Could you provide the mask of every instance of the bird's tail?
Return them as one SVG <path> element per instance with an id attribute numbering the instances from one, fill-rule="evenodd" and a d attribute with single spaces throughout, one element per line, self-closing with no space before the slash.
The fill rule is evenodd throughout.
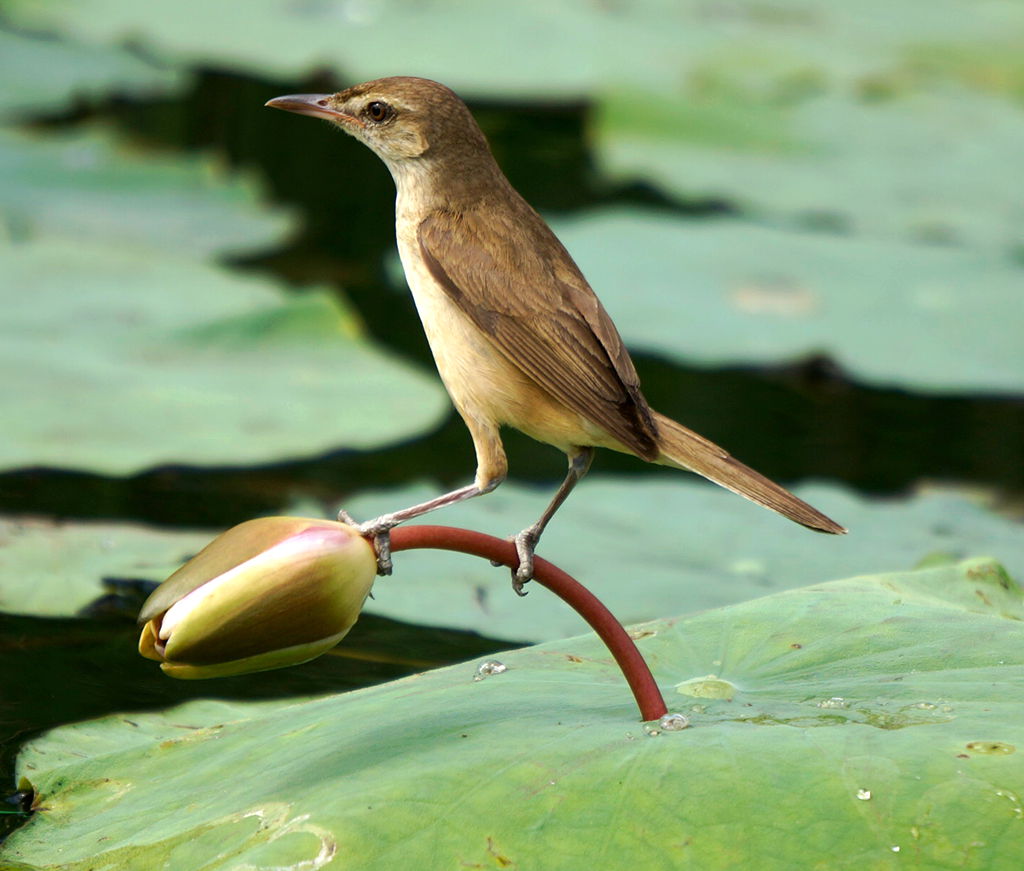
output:
<path id="1" fill-rule="evenodd" d="M 737 460 L 722 448 L 669 418 L 652 411 L 657 428 L 660 454 L 656 462 L 694 472 L 750 500 L 813 530 L 835 534 L 846 533 L 846 529 L 785 489 Z"/>

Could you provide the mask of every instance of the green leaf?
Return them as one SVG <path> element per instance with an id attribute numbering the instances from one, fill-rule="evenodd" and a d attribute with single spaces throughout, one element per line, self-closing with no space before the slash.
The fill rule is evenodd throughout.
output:
<path id="1" fill-rule="evenodd" d="M 154 54 L 185 64 L 240 68 L 263 75 L 298 76 L 327 64 L 356 80 L 410 71 L 457 86 L 471 86 L 476 92 L 580 95 L 610 81 L 628 79 L 654 85 L 660 75 L 674 71 L 680 63 L 679 29 L 691 17 L 656 2 L 638 3 L 627 9 L 607 8 L 579 1 L 554 4 L 531 0 L 502 6 L 455 0 L 444 0 L 426 5 L 385 0 L 357 3 L 336 0 L 299 4 L 285 0 L 220 0 L 216 17 L 208 16 L 208 7 L 197 0 L 151 3 L 144 13 L 125 0 L 9 0 L 9 14 L 20 24 L 92 42 L 119 43 L 130 35 Z M 633 55 L 642 40 L 649 64 L 637 64 Z"/>
<path id="2" fill-rule="evenodd" d="M 65 871 L 102 867 L 240 868 L 307 867 L 487 867 L 767 869 L 1012 868 L 1019 858 L 1024 770 L 1024 612 L 1020 591 L 994 562 L 978 560 L 923 571 L 856 578 L 775 595 L 725 609 L 638 627 L 639 642 L 672 708 L 691 716 L 692 729 L 656 734 L 640 726 L 621 675 L 592 635 L 501 655 L 508 671 L 474 682 L 474 662 L 343 695 L 265 704 L 192 703 L 160 714 L 119 715 L 61 728 L 27 744 L 20 758 L 21 783 L 35 787 L 37 813 L 6 845 L 9 860 Z M 710 681 L 729 692 L 703 693 Z"/>
<path id="3" fill-rule="evenodd" d="M 979 390 L 1019 393 L 1024 387 L 1024 348 L 1018 328 L 1024 269 L 1001 256 L 975 249 L 934 247 L 904 242 L 768 227 L 736 219 L 689 221 L 662 213 L 634 210 L 606 210 L 553 224 L 611 313 L 629 346 L 678 361 L 711 364 L 776 364 L 824 352 L 860 381 L 939 392 Z"/>
<path id="4" fill-rule="evenodd" d="M 736 603 L 776 591 L 855 573 L 880 571 L 893 566 L 913 567 L 924 560 L 947 561 L 980 551 L 995 554 L 1016 574 L 1024 574 L 1024 550 L 1018 525 L 951 493 L 933 492 L 908 500 L 869 500 L 832 486 L 800 487 L 797 492 L 852 529 L 846 537 L 815 535 L 719 489 L 680 474 L 662 479 L 622 481 L 594 476 L 585 478 L 546 532 L 539 551 L 590 588 L 626 623 Z M 44 615 L 71 615 L 104 594 L 103 577 L 128 577 L 160 582 L 223 530 L 176 532 L 126 524 L 52 523 L 9 518 L 0 527 L 0 611 Z M 508 572 L 468 556 L 437 551 L 397 553 L 393 577 L 379 579 L 367 607 L 371 612 L 407 622 L 474 630 L 493 638 L 537 641 L 571 635 L 583 627 L 577 614 L 538 588 L 522 601 L 510 593 Z M 505 538 L 534 521 L 551 495 L 547 490 L 506 483 L 493 494 L 426 516 L 422 522 L 470 527 Z M 438 493 L 425 486 L 369 493 L 344 504 L 361 520 L 420 501 Z M 316 512 L 310 506 L 291 507 L 288 513 Z"/>
<path id="5" fill-rule="evenodd" d="M 962 243 L 997 251 L 1014 251 L 1024 243 L 1024 181 L 1015 169 L 1019 155 L 1014 143 L 1024 140 L 1024 115 L 1021 106 L 997 96 L 956 88 L 876 99 L 840 94 L 812 95 L 796 104 L 738 100 L 731 94 L 660 93 L 640 98 L 628 90 L 611 94 L 600 102 L 594 133 L 600 166 L 612 178 L 646 181 L 684 199 L 717 198 L 756 214 L 839 228 L 874 237 Z"/>
<path id="6" fill-rule="evenodd" d="M 513 4 L 491 4 L 460 0 L 436 0 L 428 5 L 391 0 L 320 0 L 298 3 L 288 0 L 219 0 L 215 16 L 201 0 L 136 4 L 128 0 L 6 0 L 7 12 L 16 23 L 92 42 L 119 44 L 130 38 L 155 55 L 194 65 L 239 68 L 261 75 L 295 76 L 330 65 L 350 81 L 410 71 L 479 93 L 579 96 L 610 87 L 635 86 L 643 94 L 682 80 L 720 56 L 741 64 L 755 53 L 785 59 L 784 68 L 809 69 L 812 77 L 843 83 L 896 64 L 909 48 L 923 41 L 980 44 L 1003 39 L 1023 22 L 1016 0 L 994 0 L 967 8 L 960 0 L 932 0 L 924 17 L 911 5 L 895 5 L 885 0 L 864 0 L 854 8 L 840 0 L 792 0 L 784 4 L 739 0 L 724 8 L 651 0 L 604 5 L 583 0 L 522 0 Z"/>
<path id="7" fill-rule="evenodd" d="M 0 517 L 0 611 L 45 616 L 67 616 L 75 614 L 104 595 L 104 579 L 161 582 L 209 543 L 213 536 L 207 531 L 167 532 L 135 524 L 101 522 L 91 523 L 65 523 L 33 518 Z"/>
<path id="8" fill-rule="evenodd" d="M 165 463 L 245 465 L 313 455 L 340 448 L 367 448 L 392 443 L 435 425 L 448 406 L 435 380 L 398 362 L 362 338 L 357 321 L 329 294 L 319 290 L 288 296 L 269 281 L 137 249 L 49 240 L 0 248 L 0 302 L 7 314 L 0 325 L 0 404 L 5 410 L 5 436 L 0 445 L 0 469 L 44 465 L 120 476 Z"/>
<path id="9" fill-rule="evenodd" d="M 109 133 L 94 129 L 67 135 L 43 137 L 0 128 L 0 224 L 6 225 L 7 235 L 16 240 L 61 234 L 84 242 L 117 240 L 121 247 L 144 247 L 165 254 L 175 252 L 194 258 L 249 252 L 281 242 L 292 221 L 281 211 L 272 211 L 260 203 L 257 188 L 247 177 L 229 176 L 211 159 L 143 155 L 117 143 Z"/>
<path id="10" fill-rule="evenodd" d="M 852 574 L 915 566 L 923 558 L 937 554 L 958 558 L 980 551 L 993 554 L 1024 575 L 1024 549 L 1019 526 L 953 494 L 929 493 L 908 501 L 864 499 L 835 486 L 804 486 L 795 489 L 803 497 L 851 530 L 847 536 L 816 535 L 715 486 L 678 474 L 644 481 L 589 477 L 582 482 L 548 527 L 538 551 L 595 592 L 622 622 L 636 622 L 669 613 L 686 612 L 740 602 L 775 591 Z M 493 638 L 543 640 L 578 632 L 580 617 L 538 589 L 523 603 L 510 593 L 508 572 L 463 555 L 428 550 L 396 554 L 394 576 L 378 580 L 369 610 L 395 619 L 474 629 Z M 421 522 L 466 527 L 507 538 L 538 518 L 554 490 L 505 484 L 492 494 L 428 515 Z M 368 493 L 343 505 L 360 521 L 436 496 L 437 488 L 422 487 Z"/>
<path id="11" fill-rule="evenodd" d="M 18 33 L 0 28 L 0 116 L 29 116 L 64 110 L 77 99 L 113 93 L 150 96 L 156 94 L 164 95 L 180 88 L 187 77 L 179 71 L 162 68 L 122 48 L 89 45 Z"/>

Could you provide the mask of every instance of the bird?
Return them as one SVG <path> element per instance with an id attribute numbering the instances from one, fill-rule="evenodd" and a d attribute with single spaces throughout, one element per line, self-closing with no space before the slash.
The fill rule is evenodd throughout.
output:
<path id="1" fill-rule="evenodd" d="M 486 138 L 465 103 L 449 87 L 422 77 L 394 76 L 361 83 L 332 94 L 293 94 L 270 99 L 265 106 L 325 120 L 370 148 L 387 165 L 396 186 L 396 239 L 403 270 L 441 379 L 472 440 L 477 461 L 474 483 L 358 525 L 378 546 L 380 574 L 391 573 L 387 532 L 402 522 L 495 490 L 507 476 L 508 465 L 500 430 L 507 425 L 562 451 L 568 459 L 568 473 L 539 519 L 513 537 L 519 562 L 512 576 L 517 594 L 532 576 L 535 549 L 549 521 L 591 466 L 596 447 L 627 453 L 651 463 L 691 471 L 811 529 L 833 535 L 847 532 L 842 526 L 702 436 L 651 408 L 643 393 L 636 368 L 614 324 L 574 260 L 544 220 L 513 187 L 496 162 Z"/>

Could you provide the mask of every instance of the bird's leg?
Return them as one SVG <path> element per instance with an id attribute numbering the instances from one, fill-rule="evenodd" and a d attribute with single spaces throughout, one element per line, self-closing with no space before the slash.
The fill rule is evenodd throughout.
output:
<path id="1" fill-rule="evenodd" d="M 413 506 L 394 512 L 385 514 L 367 522 L 357 523 L 345 510 L 340 510 L 338 514 L 339 521 L 356 527 L 362 536 L 372 536 L 378 562 L 378 575 L 390 575 L 392 571 L 390 548 L 390 530 L 396 526 L 439 508 L 443 508 L 491 491 L 500 483 L 500 479 L 481 487 L 475 484 L 466 486 Z"/>
<path id="2" fill-rule="evenodd" d="M 361 534 L 372 536 L 377 554 L 379 575 L 390 575 L 392 570 L 390 551 L 390 530 L 400 524 L 440 508 L 446 507 L 492 491 L 505 479 L 507 472 L 507 462 L 501 441 L 498 427 L 484 418 L 466 414 L 458 408 L 472 436 L 477 460 L 477 466 L 474 484 L 466 486 L 405 509 L 382 515 L 373 520 L 357 524 L 345 511 L 340 511 L 338 517 L 340 521 L 357 527 Z"/>
<path id="3" fill-rule="evenodd" d="M 538 521 L 515 536 L 514 540 L 519 558 L 519 565 L 513 573 L 512 586 L 518 596 L 527 595 L 523 590 L 523 585 L 533 577 L 533 559 L 536 546 L 547 524 L 577 484 L 589 470 L 595 452 L 593 447 L 580 448 L 578 453 L 570 455 L 568 473 L 548 506 Z"/>

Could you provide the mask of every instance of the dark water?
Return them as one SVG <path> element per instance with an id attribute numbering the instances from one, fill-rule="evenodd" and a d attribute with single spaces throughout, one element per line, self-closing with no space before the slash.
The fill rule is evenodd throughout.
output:
<path id="1" fill-rule="evenodd" d="M 811 478 L 843 482 L 864 493 L 897 495 L 926 480 L 980 485 L 1015 503 L 1024 493 L 1024 399 L 975 395 L 929 396 L 859 386 L 824 358 L 773 369 L 684 367 L 641 355 L 635 361 L 652 405 L 720 442 L 768 476 L 788 482 Z M 393 249 L 393 185 L 385 169 L 366 149 L 342 137 L 312 136 L 261 105 L 281 93 L 334 90 L 342 84 L 323 77 L 301 82 L 266 82 L 208 70 L 183 97 L 141 103 L 115 100 L 39 122 L 41 126 L 64 128 L 101 117 L 141 144 L 160 148 L 213 150 L 234 166 L 261 174 L 271 198 L 302 213 L 301 231 L 286 246 L 235 263 L 243 269 L 272 273 L 291 282 L 342 285 L 376 340 L 415 364 L 433 369 L 411 301 L 386 291 L 385 264 Z M 134 654 L 133 600 L 116 600 L 106 616 L 64 621 L 0 616 L 0 669 L 5 677 L 0 703 L 0 792 L 14 789 L 12 762 L 20 741 L 43 728 L 104 713 L 162 706 L 195 697 L 263 698 L 349 689 L 493 651 L 499 644 L 467 633 L 423 629 L 365 616 L 344 647 L 362 653 L 360 660 L 331 655 L 298 669 L 211 683 L 182 683 L 155 678 L 153 666 Z M 461 422 L 452 416 L 437 430 L 416 441 L 373 452 L 348 451 L 252 469 L 164 467 L 127 478 L 109 478 L 78 471 L 33 468 L 0 475 L 0 511 L 65 518 L 134 520 L 166 526 L 228 526 L 303 496 L 330 506 L 354 491 L 431 477 L 448 486 L 467 482 L 474 472 L 471 446 Z M 633 203 L 708 220 L 731 209 L 727 203 L 670 201 L 643 185 L 610 185 L 597 176 L 588 152 L 586 104 L 528 105 L 476 104 L 473 108 L 513 184 L 542 212 L 555 215 L 598 205 Z M 564 457 L 511 432 L 507 440 L 513 479 L 555 482 L 564 472 Z M 665 473 L 607 452 L 595 462 L 595 471 L 636 475 Z M 404 657 L 407 650 L 423 652 L 415 662 Z M 0 822 L 23 819 L 19 813 L 6 813 Z"/>

